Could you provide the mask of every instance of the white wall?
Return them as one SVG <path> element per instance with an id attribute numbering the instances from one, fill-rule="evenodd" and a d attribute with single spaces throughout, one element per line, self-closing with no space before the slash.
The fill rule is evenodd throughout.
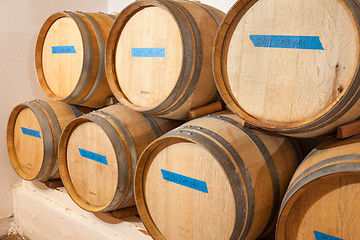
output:
<path id="1" fill-rule="evenodd" d="M 107 0 L 20 0 L 0 0 L 0 81 L 1 85 L 0 90 L 0 174 L 0 237 L 9 226 L 8 217 L 13 214 L 12 197 L 12 187 L 15 182 L 20 180 L 12 168 L 8 155 L 6 145 L 6 129 L 8 117 L 12 109 L 19 103 L 36 98 L 44 98 L 45 96 L 37 82 L 34 64 L 34 51 L 37 34 L 45 20 L 53 13 L 58 11 L 67 10 L 98 11 L 107 11 L 108 7 Z"/>
<path id="2" fill-rule="evenodd" d="M 230 8 L 235 4 L 236 0 L 203 0 L 199 2 L 215 7 L 226 13 L 227 13 Z M 131 0 L 108 0 L 108 11 L 111 12 L 119 12 L 129 4 L 135 1 Z"/>
<path id="3" fill-rule="evenodd" d="M 121 10 L 125 8 L 128 5 L 133 2 L 135 2 L 132 0 L 108 0 L 108 12 L 121 12 Z"/>

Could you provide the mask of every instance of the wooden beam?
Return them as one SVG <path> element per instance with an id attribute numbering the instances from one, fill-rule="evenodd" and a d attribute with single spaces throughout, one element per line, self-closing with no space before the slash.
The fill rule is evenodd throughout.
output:
<path id="1" fill-rule="evenodd" d="M 359 134 L 360 134 L 360 120 L 358 120 L 353 122 L 337 127 L 337 138 L 343 139 L 349 137 Z"/>
<path id="2" fill-rule="evenodd" d="M 221 102 L 219 101 L 196 108 L 190 110 L 189 113 L 189 119 L 191 120 L 200 117 L 216 112 L 223 110 L 223 106 Z"/>
<path id="3" fill-rule="evenodd" d="M 56 179 L 54 180 L 49 180 L 44 182 L 44 183 L 48 188 L 55 189 L 60 187 L 64 187 L 63 182 L 62 183 L 61 179 Z"/>

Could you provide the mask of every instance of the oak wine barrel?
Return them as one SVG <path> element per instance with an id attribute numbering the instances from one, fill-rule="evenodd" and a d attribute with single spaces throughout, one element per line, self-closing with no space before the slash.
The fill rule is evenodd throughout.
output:
<path id="1" fill-rule="evenodd" d="M 59 146 L 59 167 L 62 181 L 67 191 L 74 202 L 84 209 L 91 212 L 103 212 L 128 207 L 135 205 L 133 197 L 133 176 L 138 158 L 145 147 L 162 134 L 179 125 L 176 121 L 154 118 L 149 115 L 143 115 L 127 108 L 119 104 L 116 104 L 82 116 L 72 121 L 64 130 L 61 136 Z"/>
<path id="2" fill-rule="evenodd" d="M 219 98 L 213 78 L 211 62 L 212 48 L 215 35 L 224 13 L 212 7 L 197 2 L 165 0 L 142 0 L 130 4 L 119 14 L 110 32 L 106 49 L 106 72 L 110 88 L 118 100 L 129 108 L 145 113 L 158 115 L 162 117 L 176 119 L 188 119 L 189 110 L 215 101 Z"/>
<path id="3" fill-rule="evenodd" d="M 276 239 L 283 240 L 291 239 L 295 240 L 322 239 L 336 240 L 343 239 L 360 239 L 360 231 L 358 220 L 360 217 L 360 205 L 358 200 L 360 193 L 360 136 L 356 136 L 345 140 L 330 140 L 315 148 L 305 159 L 296 171 L 291 181 L 283 200 L 277 223 Z"/>
<path id="4" fill-rule="evenodd" d="M 107 37 L 114 20 L 115 16 L 102 13 L 59 12 L 50 16 L 43 25 L 39 33 L 37 40 L 35 54 L 35 60 L 36 70 L 39 82 L 45 93 L 51 98 L 68 102 L 69 103 L 97 108 L 104 106 L 107 97 L 112 96 L 111 90 L 108 85 L 104 70 L 105 58 L 105 46 Z"/>
<path id="5" fill-rule="evenodd" d="M 257 239 L 270 231 L 275 226 L 276 218 L 281 199 L 285 192 L 291 177 L 299 162 L 299 157 L 293 142 L 285 137 L 247 128 L 240 124 L 240 118 L 229 112 L 223 112 L 219 115 L 212 115 L 192 120 L 169 132 L 149 145 L 141 155 L 135 173 L 135 200 L 141 218 L 149 233 L 156 239 Z"/>
<path id="6" fill-rule="evenodd" d="M 19 176 L 26 180 L 39 180 L 44 181 L 46 180 L 60 178 L 58 171 L 58 144 L 61 132 L 70 121 L 83 113 L 87 109 L 81 111 L 76 107 L 63 102 L 57 101 L 49 99 L 43 100 L 35 100 L 17 105 L 13 110 L 9 118 L 7 128 L 7 146 L 11 162 L 15 170 Z"/>
<path id="7" fill-rule="evenodd" d="M 267 130 L 294 137 L 312 137 L 326 134 L 335 130 L 337 126 L 354 120 L 360 116 L 360 78 L 359 69 L 360 47 L 360 11 L 358 1 L 354 0 L 315 0 L 311 1 L 295 0 L 243 0 L 237 2 L 228 13 L 219 29 L 214 45 L 213 66 L 215 80 L 220 94 L 231 110 L 249 123 Z"/>

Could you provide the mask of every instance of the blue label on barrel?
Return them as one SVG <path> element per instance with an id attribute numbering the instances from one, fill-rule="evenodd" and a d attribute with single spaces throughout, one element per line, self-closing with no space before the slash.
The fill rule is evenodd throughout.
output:
<path id="1" fill-rule="evenodd" d="M 65 54 L 76 53 L 75 47 L 73 46 L 52 46 L 52 54 Z"/>
<path id="2" fill-rule="evenodd" d="M 23 134 L 38 138 L 41 138 L 40 133 L 39 131 L 27 128 L 21 127 L 22 132 Z"/>
<path id="3" fill-rule="evenodd" d="M 131 48 L 132 53 L 132 57 L 165 57 L 165 48 Z"/>
<path id="4" fill-rule="evenodd" d="M 340 238 L 339 238 L 326 234 L 316 231 L 314 231 L 315 239 L 318 240 L 344 240 Z"/>
<path id="5" fill-rule="evenodd" d="M 106 158 L 107 157 L 96 153 L 79 148 L 79 151 L 81 156 L 89 159 L 103 164 L 108 165 L 108 163 Z"/>
<path id="6" fill-rule="evenodd" d="M 206 193 L 208 193 L 208 190 L 206 182 L 192 178 L 175 173 L 162 169 L 161 168 L 161 172 L 164 180 L 178 184 L 186 187 L 200 191 Z"/>
<path id="7" fill-rule="evenodd" d="M 293 36 L 273 35 L 249 35 L 250 39 L 255 47 L 272 48 L 278 48 L 297 49 L 320 50 L 324 50 L 324 49 L 320 40 L 319 36 Z"/>

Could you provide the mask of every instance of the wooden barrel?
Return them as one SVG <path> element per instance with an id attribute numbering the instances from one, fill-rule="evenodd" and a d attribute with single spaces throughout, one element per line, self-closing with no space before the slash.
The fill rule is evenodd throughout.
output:
<path id="1" fill-rule="evenodd" d="M 360 217 L 360 208 L 358 198 L 360 194 L 360 136 L 356 136 L 347 140 L 331 140 L 313 150 L 306 158 L 296 171 L 291 181 L 282 203 L 277 225 L 276 239 L 283 240 L 287 239 L 300 240 L 317 239 L 315 240 L 326 239 L 332 240 L 345 239 L 360 239 L 360 231 L 358 220 Z"/>
<path id="2" fill-rule="evenodd" d="M 212 48 L 215 35 L 224 13 L 214 8 L 197 2 L 164 0 L 145 0 L 132 3 L 119 14 L 110 32 L 106 49 L 106 71 L 110 88 L 118 100 L 129 108 L 145 113 L 158 115 L 166 118 L 179 119 L 187 119 L 189 110 L 206 104 L 218 99 L 218 94 L 213 79 L 211 62 Z"/>
<path id="3" fill-rule="evenodd" d="M 360 36 L 359 32 L 360 16 L 358 1 L 354 0 L 315 0 L 311 1 L 295 0 L 240 0 L 230 10 L 219 29 L 214 45 L 213 66 L 216 83 L 220 94 L 231 110 L 246 121 L 259 127 L 282 134 L 297 137 L 313 137 L 334 131 L 337 126 L 353 120 L 360 116 L 360 78 L 359 69 L 360 47 Z"/>
<path id="4" fill-rule="evenodd" d="M 26 180 L 33 180 L 37 179 L 43 181 L 61 177 L 58 173 L 58 144 L 61 132 L 69 122 L 83 113 L 78 108 L 63 102 L 57 101 L 50 99 L 44 100 L 35 100 L 20 104 L 14 108 L 9 118 L 7 128 L 7 146 L 11 162 L 15 170 L 19 176 Z"/>
<path id="5" fill-rule="evenodd" d="M 59 145 L 59 165 L 61 178 L 71 198 L 83 209 L 93 212 L 108 211 L 135 205 L 133 194 L 133 176 L 138 158 L 145 147 L 162 134 L 178 125 L 179 123 L 169 120 L 154 118 L 148 115 L 143 115 L 118 104 L 82 116 L 72 121 L 64 130 L 61 137 Z"/>
<path id="6" fill-rule="evenodd" d="M 60 12 L 52 15 L 46 20 L 39 33 L 36 45 L 35 56 L 35 60 L 36 70 L 39 82 L 45 93 L 51 98 L 68 102 L 69 103 L 87 106 L 97 108 L 104 106 L 107 97 L 112 96 L 111 90 L 108 85 L 104 70 L 105 66 L 105 42 L 114 20 L 115 16 L 102 13 L 61 12 Z"/>
<path id="7" fill-rule="evenodd" d="M 146 148 L 139 159 L 135 175 L 135 198 L 140 217 L 151 235 L 156 239 L 257 239 L 269 231 L 275 224 L 276 216 L 281 199 L 285 192 L 291 177 L 299 162 L 298 154 L 291 140 L 284 137 L 246 128 L 239 123 L 240 119 L 233 114 L 226 112 L 220 115 L 213 115 L 193 120 L 171 131 L 155 141 Z"/>

